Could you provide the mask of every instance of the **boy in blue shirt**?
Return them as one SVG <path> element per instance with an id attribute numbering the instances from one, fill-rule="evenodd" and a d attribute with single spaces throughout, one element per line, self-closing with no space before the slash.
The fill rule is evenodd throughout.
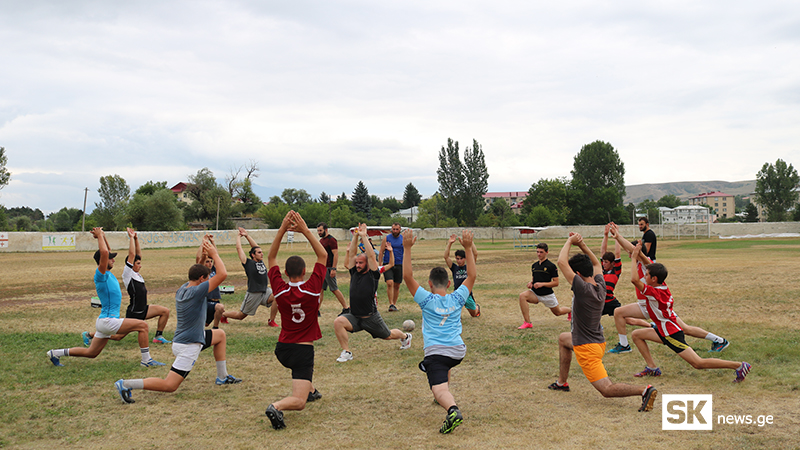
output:
<path id="1" fill-rule="evenodd" d="M 429 385 L 437 403 L 447 410 L 447 415 L 440 429 L 440 433 L 449 433 L 462 423 L 463 417 L 449 389 L 450 369 L 461 363 L 466 353 L 466 346 L 462 338 L 461 310 L 468 298 L 476 280 L 477 270 L 475 264 L 467 264 L 467 277 L 453 293 L 446 294 L 450 283 L 448 271 L 443 267 L 436 267 L 431 270 L 428 281 L 430 291 L 421 287 L 413 277 L 411 249 L 415 242 L 412 229 L 406 229 L 403 234 L 404 255 L 403 260 L 403 277 L 416 303 L 421 307 L 423 318 L 424 359 L 420 364 L 420 369 L 427 374 Z M 464 229 L 461 242 L 464 247 L 467 261 L 474 261 L 472 253 L 473 233 Z"/>

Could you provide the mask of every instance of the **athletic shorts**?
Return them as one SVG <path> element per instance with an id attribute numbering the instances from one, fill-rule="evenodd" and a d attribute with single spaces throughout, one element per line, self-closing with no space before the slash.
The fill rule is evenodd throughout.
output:
<path id="1" fill-rule="evenodd" d="M 470 293 L 465 303 L 465 308 L 469 310 L 475 310 L 477 309 L 477 305 L 472 293 L 470 291 Z"/>
<path id="2" fill-rule="evenodd" d="M 616 308 L 621 306 L 620 302 L 616 299 L 613 300 L 605 303 L 603 311 L 601 315 L 608 315 L 613 317 L 614 316 L 614 312 Z"/>
<path id="3" fill-rule="evenodd" d="M 678 354 L 691 347 L 685 342 L 684 331 L 679 331 L 670 335 L 666 336 L 662 336 L 658 329 L 655 330 L 658 335 L 663 343 L 676 353 Z"/>
<path id="4" fill-rule="evenodd" d="M 148 311 L 149 311 L 149 305 L 146 305 L 143 311 L 138 311 L 134 312 L 127 310 L 126 311 L 126 318 L 142 320 L 146 320 Z"/>
<path id="5" fill-rule="evenodd" d="M 451 368 L 459 365 L 462 361 L 462 359 L 456 359 L 440 355 L 427 355 L 419 365 L 420 369 L 426 373 L 430 387 L 445 383 L 449 381 L 449 372 Z"/>
<path id="6" fill-rule="evenodd" d="M 326 274 L 323 281 L 322 290 L 328 289 L 332 292 L 339 290 L 337 282 L 336 276 L 331 275 L 331 271 L 335 269 L 329 266 L 326 270 Z"/>
<path id="7" fill-rule="evenodd" d="M 98 318 L 96 321 L 96 330 L 95 337 L 102 339 L 107 339 L 116 334 L 122 325 L 124 320 L 119 318 Z"/>
<path id="8" fill-rule="evenodd" d="M 556 297 L 554 293 L 549 294 L 545 295 L 537 295 L 531 288 L 531 292 L 537 297 L 538 301 L 544 305 L 549 308 L 553 308 L 558 306 L 558 302 Z"/>
<path id="9" fill-rule="evenodd" d="M 271 307 L 271 303 L 268 299 L 272 294 L 272 289 L 268 287 L 266 292 L 247 292 L 240 309 L 244 314 L 251 315 L 255 315 L 259 306 Z"/>
<path id="10" fill-rule="evenodd" d="M 197 343 L 186 344 L 173 342 L 172 347 L 172 351 L 176 358 L 173 363 L 170 370 L 186 378 L 193 367 L 201 351 L 211 346 L 213 335 L 212 330 L 205 330 L 203 344 Z"/>
<path id="11" fill-rule="evenodd" d="M 292 379 L 312 381 L 314 365 L 314 346 L 305 344 L 287 343 L 277 342 L 275 349 L 275 354 L 278 360 L 283 366 L 292 370 Z"/>
<path id="12" fill-rule="evenodd" d="M 403 273 L 402 264 L 395 264 L 392 268 L 385 271 L 384 274 L 384 281 L 392 281 L 397 284 L 403 283 Z"/>
<path id="13" fill-rule="evenodd" d="M 385 339 L 389 337 L 391 333 L 380 314 L 376 312 L 370 316 L 366 317 L 357 317 L 351 314 L 342 314 L 350 323 L 353 329 L 350 333 L 354 333 L 363 330 L 368 332 L 374 338 Z"/>
<path id="14" fill-rule="evenodd" d="M 576 359 L 588 381 L 592 383 L 608 376 L 602 362 L 602 358 L 605 353 L 605 343 L 590 343 L 573 347 Z"/>
<path id="15" fill-rule="evenodd" d="M 213 322 L 216 311 L 216 305 L 220 303 L 221 302 L 215 301 L 207 301 L 207 307 L 205 325 L 207 326 Z"/>
<path id="16" fill-rule="evenodd" d="M 649 314 L 646 308 L 646 301 L 644 300 L 638 300 L 637 298 L 637 303 L 643 316 L 645 319 L 649 319 Z"/>

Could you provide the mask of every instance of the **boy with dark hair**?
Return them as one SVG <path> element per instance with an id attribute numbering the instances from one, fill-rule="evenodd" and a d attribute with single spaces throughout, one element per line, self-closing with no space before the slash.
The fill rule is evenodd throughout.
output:
<path id="1" fill-rule="evenodd" d="M 465 250 L 460 249 L 455 251 L 455 263 L 450 258 L 450 250 L 453 243 L 458 239 L 456 235 L 452 234 L 449 239 L 444 254 L 444 258 L 447 266 L 451 271 L 453 279 L 454 290 L 458 289 L 465 278 L 466 280 L 466 265 L 467 263 Z M 481 313 L 480 305 L 476 303 L 472 291 L 468 297 L 465 307 L 472 317 L 479 317 Z M 471 263 L 475 263 L 477 259 L 477 248 L 473 242 L 472 250 L 473 258 L 476 260 Z"/>
<path id="2" fill-rule="evenodd" d="M 320 242 L 327 252 L 326 269 L 326 275 L 323 284 L 322 294 L 320 298 L 320 305 L 324 299 L 324 290 L 329 289 L 335 296 L 343 308 L 341 314 L 349 312 L 349 308 L 346 303 L 342 292 L 339 290 L 336 276 L 337 274 L 338 259 L 339 255 L 338 250 L 338 240 L 328 232 L 328 225 L 321 221 L 317 226 L 317 232 L 320 237 Z"/>
<path id="3" fill-rule="evenodd" d="M 275 349 L 275 354 L 278 360 L 283 366 L 292 370 L 292 393 L 287 397 L 269 405 L 265 412 L 275 430 L 285 428 L 284 410 L 303 410 L 306 402 L 319 399 L 322 395 L 313 387 L 314 353 L 313 342 L 321 338 L 321 333 L 318 322 L 319 302 L 326 270 L 327 252 L 319 241 L 315 238 L 301 216 L 294 211 L 289 211 L 283 220 L 268 254 L 269 278 L 275 293 L 275 300 L 281 315 L 281 331 Z M 317 259 L 310 278 L 304 282 L 306 270 L 305 261 L 298 256 L 290 256 L 285 263 L 285 273 L 289 280 L 288 284 L 282 279 L 277 261 L 277 256 L 282 238 L 289 231 L 301 232 L 314 249 Z"/>
<path id="4" fill-rule="evenodd" d="M 89 348 L 80 347 L 48 350 L 47 357 L 54 366 L 64 366 L 60 362 L 61 357 L 68 356 L 94 358 L 100 354 L 111 337 L 117 335 L 123 336 L 134 331 L 138 333 L 138 340 L 141 357 L 141 365 L 147 367 L 163 366 L 164 364 L 151 358 L 148 345 L 149 329 L 147 323 L 142 320 L 130 318 L 120 319 L 121 297 L 121 289 L 118 281 L 111 271 L 114 265 L 116 252 L 110 252 L 110 247 L 101 227 L 94 227 L 91 232 L 92 236 L 98 240 L 98 249 L 94 255 L 94 259 L 97 264 L 94 279 L 97 294 L 101 303 L 101 312 L 96 321 L 96 333 L 89 343 Z M 84 342 L 88 338 L 85 333 Z"/>
<path id="5" fill-rule="evenodd" d="M 473 242 L 473 233 L 467 230 L 462 231 L 461 243 L 464 247 L 467 260 L 473 262 L 467 265 L 467 277 L 454 293 L 446 294 L 450 283 L 447 271 L 444 267 L 436 267 L 431 270 L 428 281 L 430 291 L 422 288 L 413 276 L 411 249 L 415 242 L 412 229 L 406 229 L 403 234 L 404 257 L 403 262 L 403 272 L 404 280 L 416 302 L 422 310 L 424 349 L 424 359 L 418 367 L 427 375 L 430 388 L 437 403 L 448 411 L 439 433 L 449 433 L 462 423 L 463 417 L 449 389 L 450 369 L 461 363 L 466 354 L 466 346 L 462 338 L 461 309 L 465 304 L 474 285 L 477 275 L 477 268 L 472 254 Z"/>
<path id="6" fill-rule="evenodd" d="M 393 255 L 390 255 L 388 266 L 378 266 L 375 253 L 371 251 L 357 254 L 357 242 L 359 238 L 364 245 L 368 245 L 367 224 L 360 224 L 347 249 L 345 267 L 349 269 L 351 278 L 350 287 L 350 300 L 351 308 L 349 312 L 342 314 L 334 320 L 334 330 L 342 351 L 336 362 L 345 362 L 353 359 L 353 355 L 350 350 L 348 333 L 355 333 L 362 330 L 366 331 L 374 338 L 388 340 L 400 340 L 400 350 L 410 349 L 412 335 L 397 329 L 389 329 L 377 309 L 377 299 L 376 295 L 381 273 L 394 265 Z M 391 245 L 386 249 L 392 253 Z"/>
<path id="7" fill-rule="evenodd" d="M 545 243 L 536 244 L 537 260 L 531 265 L 532 277 L 532 281 L 528 283 L 527 290 L 519 294 L 519 304 L 523 316 L 524 322 L 518 329 L 526 329 L 533 328 L 530 317 L 529 307 L 528 303 L 535 304 L 541 303 L 548 307 L 554 315 L 558 316 L 570 313 L 570 308 L 559 306 L 557 299 L 552 288 L 559 286 L 558 270 L 555 264 L 547 259 L 548 251 L 548 245 Z"/>
<path id="8" fill-rule="evenodd" d="M 559 335 L 559 376 L 557 381 L 548 386 L 551 390 L 570 391 L 567 381 L 573 351 L 584 374 L 595 389 L 605 397 L 624 397 L 641 395 L 642 401 L 639 411 L 651 411 L 657 396 L 657 390 L 652 386 L 635 386 L 619 383 L 614 383 L 610 380 L 602 362 L 602 358 L 605 351 L 605 341 L 600 321 L 606 293 L 601 264 L 582 239 L 581 235 L 571 232 L 559 255 L 558 265 L 571 287 L 573 294 L 571 332 Z M 582 253 L 569 258 L 569 252 L 572 245 L 578 246 Z"/>
<path id="9" fill-rule="evenodd" d="M 614 291 L 622 272 L 621 253 L 620 243 L 615 240 L 615 244 L 614 253 L 607 251 L 610 223 L 605 226 L 603 239 L 601 245 L 601 260 L 603 272 L 603 277 L 606 284 L 606 295 L 604 308 L 602 314 L 613 317 L 615 309 L 621 305 L 614 295 Z"/>
<path id="10" fill-rule="evenodd" d="M 243 227 L 239 227 L 236 237 L 236 247 L 238 256 L 247 276 L 247 290 L 242 304 L 239 311 L 225 311 L 222 316 L 229 319 L 242 320 L 249 315 L 255 315 L 260 305 L 270 308 L 270 317 L 268 321 L 268 327 L 279 327 L 274 319 L 277 315 L 277 306 L 275 306 L 273 292 L 268 285 L 267 267 L 263 260 L 263 251 Z M 245 255 L 241 241 L 242 236 L 246 238 L 251 248 L 248 253 L 249 258 Z"/>
<path id="11" fill-rule="evenodd" d="M 668 273 L 665 267 L 658 263 L 649 263 L 645 267 L 644 281 L 640 280 L 636 272 L 637 261 L 642 257 L 640 253 L 642 246 L 641 242 L 635 246 L 633 253 L 634 257 L 631 281 L 639 292 L 646 296 L 646 306 L 649 316 L 656 326 L 651 328 L 633 330 L 632 335 L 634 343 L 644 358 L 647 365 L 643 371 L 635 374 L 636 377 L 651 376 L 661 376 L 661 371 L 655 363 L 651 355 L 646 341 L 660 342 L 664 344 L 684 359 L 695 369 L 713 369 L 726 368 L 734 370 L 736 376 L 734 383 L 742 382 L 751 369 L 751 365 L 746 362 L 736 362 L 712 358 L 704 359 L 699 357 L 690 346 L 686 344 L 683 331 L 677 322 L 677 317 L 672 309 L 673 300 L 670 290 L 664 283 Z"/>
<path id="12" fill-rule="evenodd" d="M 217 269 L 217 275 L 209 280 L 209 269 L 203 264 L 194 264 L 188 271 L 189 281 L 181 286 L 176 293 L 177 326 L 172 346 L 173 353 L 176 357 L 166 378 L 120 379 L 114 384 L 123 402 L 134 403 L 131 390 L 136 389 L 165 392 L 175 392 L 192 369 L 202 350 L 212 346 L 217 369 L 217 377 L 215 381 L 216 385 L 236 384 L 243 381 L 227 373 L 226 358 L 226 336 L 223 329 L 204 330 L 208 293 L 219 286 L 227 278 L 227 272 L 215 246 L 208 238 L 204 237 L 204 252 L 212 258 Z"/>

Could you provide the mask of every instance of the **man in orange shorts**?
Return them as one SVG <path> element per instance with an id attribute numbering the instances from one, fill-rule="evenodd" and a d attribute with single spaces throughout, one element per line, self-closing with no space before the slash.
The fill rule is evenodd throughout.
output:
<path id="1" fill-rule="evenodd" d="M 559 334 L 559 374 L 558 381 L 548 386 L 552 390 L 569 391 L 567 380 L 573 351 L 580 366 L 590 383 L 605 397 L 642 396 L 642 402 L 639 411 L 651 411 L 657 395 L 657 390 L 652 386 L 635 386 L 619 383 L 613 383 L 609 378 L 601 360 L 605 352 L 605 341 L 600 321 L 605 302 L 606 290 L 601 263 L 583 241 L 579 234 L 571 233 L 561 250 L 558 260 L 558 267 L 571 286 L 573 293 L 571 332 Z M 582 252 L 570 258 L 569 253 L 572 245 L 578 246 Z"/>

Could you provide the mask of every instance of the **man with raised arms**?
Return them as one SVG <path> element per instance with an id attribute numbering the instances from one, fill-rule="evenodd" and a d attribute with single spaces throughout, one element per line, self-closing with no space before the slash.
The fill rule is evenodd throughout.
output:
<path id="1" fill-rule="evenodd" d="M 243 227 L 239 227 L 236 237 L 236 247 L 239 258 L 247 277 L 247 291 L 239 311 L 225 311 L 222 316 L 228 319 L 242 320 L 249 315 L 255 315 L 259 306 L 267 306 L 270 310 L 270 318 L 267 326 L 278 327 L 274 319 L 277 315 L 277 307 L 274 303 L 273 291 L 268 286 L 267 268 L 263 261 L 263 251 Z M 251 247 L 248 258 L 243 250 L 241 240 L 242 236 L 246 238 Z"/>

